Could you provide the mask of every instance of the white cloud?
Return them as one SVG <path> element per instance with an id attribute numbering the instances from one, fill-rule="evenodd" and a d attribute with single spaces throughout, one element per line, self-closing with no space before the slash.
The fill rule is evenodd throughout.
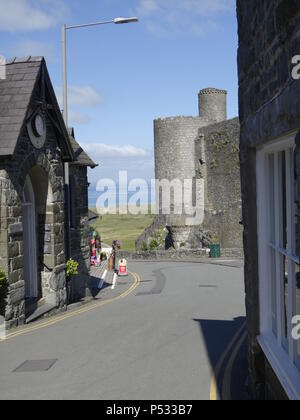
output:
<path id="1" fill-rule="evenodd" d="M 119 171 L 128 171 L 128 179 L 141 178 L 141 174 L 144 179 L 149 180 L 154 178 L 154 160 L 153 151 L 148 150 L 130 145 L 114 145 L 98 143 L 90 144 L 81 144 L 82 148 L 91 156 L 93 160 L 99 164 L 99 167 L 93 170 L 89 171 L 89 179 L 94 185 L 101 179 L 106 178 L 113 179 L 117 182 L 119 178 Z"/>
<path id="2" fill-rule="evenodd" d="M 70 106 L 81 106 L 94 107 L 100 105 L 103 101 L 103 99 L 99 92 L 90 86 L 86 85 L 81 86 L 68 86 L 68 102 Z M 62 104 L 62 88 L 57 86 L 56 91 L 59 103 Z"/>
<path id="3" fill-rule="evenodd" d="M 67 13 L 68 13 L 68 9 L 63 0 L 0 0 L 0 31 L 19 32 L 40 30 L 44 30 L 57 25 L 64 21 Z"/>
<path id="4" fill-rule="evenodd" d="M 158 37 L 163 38 L 168 36 L 169 35 L 169 31 L 162 25 L 160 23 L 156 23 L 152 21 L 150 21 L 146 23 L 146 27 L 148 31 Z"/>
<path id="5" fill-rule="evenodd" d="M 138 148 L 132 145 L 111 145 L 100 143 L 91 143 L 87 144 L 82 144 L 83 149 L 95 159 L 100 161 L 104 158 L 115 158 L 119 159 L 130 158 L 146 159 L 147 161 L 150 157 L 152 160 L 153 152 L 149 151 L 142 148 Z"/>
<path id="6" fill-rule="evenodd" d="M 146 28 L 154 34 L 160 37 L 164 37 L 176 33 L 191 33 L 198 36 L 203 36 L 213 31 L 217 30 L 219 26 L 216 21 L 219 15 L 226 12 L 234 12 L 235 8 L 235 0 L 140 0 L 136 10 L 140 17 L 144 19 Z"/>
<path id="7" fill-rule="evenodd" d="M 87 85 L 82 86 L 68 86 L 68 99 L 69 117 L 70 125 L 79 124 L 86 124 L 90 122 L 90 118 L 82 111 L 82 107 L 94 108 L 102 104 L 103 99 L 100 93 L 92 87 Z M 57 86 L 55 90 L 57 97 L 61 110 L 63 107 L 62 88 Z"/>
<path id="8" fill-rule="evenodd" d="M 70 104 L 71 105 L 75 105 L 93 107 L 100 105 L 102 103 L 103 99 L 99 92 L 90 86 L 85 85 L 87 86 L 70 86 L 68 89 L 68 96 Z"/>
<path id="9" fill-rule="evenodd" d="M 168 13 L 176 11 L 181 11 L 191 12 L 200 16 L 209 16 L 213 14 L 218 13 L 229 10 L 231 10 L 235 3 L 235 0 L 140 0 L 137 9 L 141 16 L 148 16 L 154 13 L 160 12 L 161 13 Z"/>
<path id="10" fill-rule="evenodd" d="M 82 112 L 77 110 L 71 109 L 70 111 L 69 109 L 68 115 L 69 125 L 72 126 L 73 126 L 77 124 L 83 125 L 81 124 L 87 124 L 91 121 L 90 120 L 89 116 L 88 116 Z"/>
<path id="11" fill-rule="evenodd" d="M 137 11 L 139 16 L 146 16 L 154 12 L 156 12 L 160 10 L 160 8 L 157 0 L 141 0 L 139 4 L 138 3 Z"/>
<path id="12" fill-rule="evenodd" d="M 179 2 L 182 6 L 183 9 L 189 12 L 193 12 L 201 16 L 207 16 L 225 11 L 231 10 L 235 4 L 235 0 L 208 0 L 210 1 L 204 0 L 180 0 Z M 174 1 L 171 2 L 174 3 Z"/>

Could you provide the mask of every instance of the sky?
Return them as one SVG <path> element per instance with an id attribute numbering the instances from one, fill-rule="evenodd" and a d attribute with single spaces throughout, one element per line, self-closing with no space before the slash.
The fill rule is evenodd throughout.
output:
<path id="1" fill-rule="evenodd" d="M 93 185 L 101 178 L 110 178 L 118 181 L 118 170 L 127 170 L 129 179 L 138 178 L 149 180 L 154 177 L 153 136 L 153 122 L 154 118 L 182 115 L 198 115 L 197 95 L 199 90 L 206 87 L 215 87 L 228 90 L 228 118 L 238 116 L 237 47 L 237 27 L 235 7 L 235 0 L 8 0 L 0 0 L 0 54 L 8 58 L 16 56 L 45 55 L 49 72 L 60 103 L 62 94 L 61 24 L 70 25 L 110 20 L 116 17 L 138 16 L 139 24 L 109 25 L 67 31 L 68 67 L 69 125 L 75 128 L 76 139 L 100 167 L 89 172 L 89 178 Z"/>

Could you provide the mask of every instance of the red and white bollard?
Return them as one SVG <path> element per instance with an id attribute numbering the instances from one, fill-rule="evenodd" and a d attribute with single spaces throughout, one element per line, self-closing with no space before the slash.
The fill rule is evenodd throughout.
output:
<path id="1" fill-rule="evenodd" d="M 119 262 L 118 273 L 119 271 L 119 276 L 121 277 L 126 276 L 128 275 L 127 266 L 127 261 L 125 259 L 121 259 Z"/>

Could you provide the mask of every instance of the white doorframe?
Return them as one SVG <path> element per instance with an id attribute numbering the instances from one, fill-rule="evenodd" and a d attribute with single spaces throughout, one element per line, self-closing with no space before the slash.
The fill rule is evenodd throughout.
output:
<path id="1" fill-rule="evenodd" d="M 37 246 L 36 223 L 35 200 L 33 187 L 29 176 L 27 176 L 24 188 L 24 200 L 22 205 L 23 209 L 23 243 L 24 265 L 25 293 L 25 298 L 38 298 L 38 286 L 37 263 Z"/>

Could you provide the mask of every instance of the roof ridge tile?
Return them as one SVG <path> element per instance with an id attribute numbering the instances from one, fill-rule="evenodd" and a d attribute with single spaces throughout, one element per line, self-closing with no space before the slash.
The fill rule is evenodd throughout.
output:
<path id="1" fill-rule="evenodd" d="M 43 61 L 44 57 L 40 56 L 28 56 L 26 57 L 16 57 L 10 58 L 6 60 L 6 65 L 18 64 L 23 63 L 39 63 Z"/>

